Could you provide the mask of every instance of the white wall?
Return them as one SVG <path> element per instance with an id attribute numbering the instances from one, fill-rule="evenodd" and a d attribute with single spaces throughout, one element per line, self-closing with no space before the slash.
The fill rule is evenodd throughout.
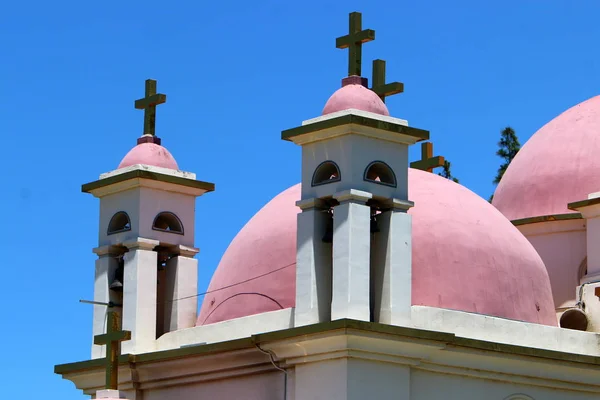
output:
<path id="1" fill-rule="evenodd" d="M 579 284 L 578 270 L 587 253 L 585 220 L 577 220 L 555 221 L 517 226 L 520 231 L 525 235 L 541 257 L 547 269 L 552 286 L 553 295 L 556 308 L 572 307 L 576 301 L 576 289 Z"/>
<path id="2" fill-rule="evenodd" d="M 479 379 L 412 369 L 411 374 L 411 400 L 498 400 L 513 399 L 510 395 L 521 394 L 529 396 L 535 400 L 571 400 L 598 399 L 598 393 L 586 393 L 545 388 L 529 385 L 511 383 L 487 379 Z M 517 397 L 513 400 L 528 400 L 528 397 Z"/>

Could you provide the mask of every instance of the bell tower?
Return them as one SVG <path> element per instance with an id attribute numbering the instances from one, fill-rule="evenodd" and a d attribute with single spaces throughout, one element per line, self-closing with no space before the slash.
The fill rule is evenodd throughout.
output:
<path id="1" fill-rule="evenodd" d="M 214 190 L 214 184 L 196 180 L 195 174 L 179 170 L 177 163 L 155 134 L 156 105 L 166 103 L 166 95 L 156 92 L 156 80 L 146 80 L 145 97 L 135 102 L 135 109 L 144 109 L 144 130 L 136 145 L 124 158 L 116 170 L 102 174 L 98 180 L 83 185 L 81 190 L 100 199 L 99 244 L 94 250 L 97 256 L 95 272 L 93 324 L 93 337 L 105 333 L 107 312 L 117 311 L 121 319 L 120 324 L 123 329 L 131 332 L 131 339 L 123 344 L 122 352 L 134 354 L 153 350 L 156 339 L 164 333 L 194 326 L 197 314 L 197 261 L 194 257 L 199 251 L 194 244 L 195 203 L 197 197 Z M 104 357 L 105 346 L 93 344 L 92 358 Z"/>
<path id="2" fill-rule="evenodd" d="M 301 126 L 282 132 L 282 139 L 302 146 L 302 184 L 301 199 L 297 204 L 302 211 L 298 215 L 296 297 L 295 322 L 296 326 L 346 318 L 400 325 L 410 323 L 411 309 L 411 217 L 407 212 L 412 205 L 408 192 L 408 146 L 429 138 L 427 131 L 409 127 L 407 121 L 391 117 L 383 101 L 385 96 L 403 92 L 403 83 L 385 83 L 385 61 L 375 60 L 373 71 L 373 87 L 369 90 L 366 78 L 361 77 L 361 45 L 376 38 L 373 30 L 361 28 L 361 13 L 350 13 L 349 34 L 336 40 L 336 47 L 349 50 L 349 76 L 342 80 L 342 87 L 332 95 L 325 106 L 322 116 L 303 122 Z"/>

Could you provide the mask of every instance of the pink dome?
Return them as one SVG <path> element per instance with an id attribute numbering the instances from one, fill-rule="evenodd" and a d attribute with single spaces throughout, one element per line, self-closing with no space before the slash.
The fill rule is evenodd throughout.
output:
<path id="1" fill-rule="evenodd" d="M 159 144 L 151 143 L 141 143 L 132 148 L 125 156 L 119 164 L 118 169 L 137 164 L 142 164 L 165 168 L 177 170 L 179 169 L 177 162 L 168 150 Z"/>
<path id="2" fill-rule="evenodd" d="M 517 154 L 506 171 L 494 194 L 493 203 L 509 220 L 557 214 L 574 213 L 566 207 L 568 203 L 586 199 L 589 193 L 600 191 L 600 158 L 597 154 L 600 147 L 600 95 L 572 107 L 545 125 L 532 136 Z"/>
<path id="3" fill-rule="evenodd" d="M 465 188 L 431 173 L 409 169 L 410 198 L 416 205 L 409 211 L 413 216 L 413 304 L 460 310 L 549 325 L 557 325 L 549 277 L 542 260 L 528 241 L 503 215 L 486 201 Z M 201 325 L 294 306 L 295 302 L 296 218 L 299 209 L 294 204 L 300 197 L 300 185 L 296 185 L 281 193 L 259 211 L 236 236 L 225 253 L 211 281 L 209 291 L 226 288 L 206 295 L 197 323 Z"/>
<path id="4" fill-rule="evenodd" d="M 386 106 L 376 93 L 372 91 L 361 84 L 352 82 L 358 82 L 360 78 L 356 77 L 347 77 L 343 82 L 343 87 L 337 90 L 328 100 L 322 112 L 323 115 L 349 109 L 356 109 L 370 112 L 382 115 L 389 116 L 389 112 Z M 351 78 L 359 78 L 355 80 L 351 80 Z"/>

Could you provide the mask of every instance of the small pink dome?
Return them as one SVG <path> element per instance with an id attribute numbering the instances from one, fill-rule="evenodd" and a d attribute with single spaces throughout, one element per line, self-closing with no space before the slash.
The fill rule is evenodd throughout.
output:
<path id="1" fill-rule="evenodd" d="M 349 109 L 356 109 L 370 112 L 382 115 L 389 116 L 389 112 L 386 106 L 376 93 L 369 89 L 368 89 L 361 84 L 345 84 L 342 88 L 338 89 L 328 100 L 322 112 L 323 115 Z"/>
<path id="2" fill-rule="evenodd" d="M 169 151 L 162 146 L 154 143 L 141 143 L 132 148 L 125 156 L 119 164 L 118 169 L 137 164 L 142 164 L 165 168 L 177 170 L 179 169 L 176 161 Z"/>
<path id="3" fill-rule="evenodd" d="M 555 326 L 556 320 L 551 288 L 547 272 L 541 259 L 530 243 L 503 215 L 486 201 L 462 186 L 433 174 L 409 169 L 410 199 L 416 203 L 410 211 L 413 217 L 413 260 L 412 301 L 414 305 L 422 305 L 466 311 Z M 208 290 L 216 292 L 206 294 L 197 323 L 201 325 L 294 306 L 295 302 L 296 219 L 299 210 L 294 204 L 300 197 L 300 185 L 296 185 L 279 194 L 258 212 L 237 235 L 225 253 L 213 277 Z"/>
<path id="4" fill-rule="evenodd" d="M 574 213 L 566 207 L 568 203 L 585 199 L 591 193 L 600 191 L 600 158 L 597 153 L 600 148 L 600 96 L 596 96 L 567 110 L 538 130 L 525 144 L 508 167 L 494 194 L 493 203 L 509 220 L 557 214 Z"/>

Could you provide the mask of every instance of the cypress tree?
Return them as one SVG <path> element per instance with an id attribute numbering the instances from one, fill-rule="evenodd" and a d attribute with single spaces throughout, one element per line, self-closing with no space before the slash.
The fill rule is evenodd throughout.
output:
<path id="1" fill-rule="evenodd" d="M 509 125 L 501 131 L 501 137 L 498 143 L 499 148 L 495 154 L 501 157 L 504 161 L 498 169 L 496 176 L 492 182 L 497 185 L 500 181 L 509 165 L 520 149 L 520 143 L 514 130 Z M 490 197 L 489 202 L 492 202 L 493 198 L 493 193 Z"/>
<path id="2" fill-rule="evenodd" d="M 496 153 L 500 157 L 504 160 L 498 170 L 495 178 L 493 182 L 494 184 L 498 184 L 502 178 L 504 174 L 510 163 L 516 155 L 520 149 L 520 143 L 516 134 L 514 130 L 509 126 L 502 130 L 501 134 L 501 138 L 498 144 L 499 148 Z"/>

